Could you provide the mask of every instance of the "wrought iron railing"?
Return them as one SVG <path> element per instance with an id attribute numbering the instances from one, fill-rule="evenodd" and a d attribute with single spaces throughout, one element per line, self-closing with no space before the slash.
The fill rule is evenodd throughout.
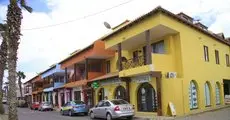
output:
<path id="1" fill-rule="evenodd" d="M 137 56 L 139 57 L 129 59 L 125 61 L 122 61 L 122 67 L 124 70 L 127 69 L 133 68 L 145 65 L 145 63 L 144 56 Z"/>

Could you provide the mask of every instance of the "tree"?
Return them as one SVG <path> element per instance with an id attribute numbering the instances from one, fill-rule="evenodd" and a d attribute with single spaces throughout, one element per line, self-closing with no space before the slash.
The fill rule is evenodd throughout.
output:
<path id="1" fill-rule="evenodd" d="M 18 84 L 20 92 L 21 100 L 23 98 L 22 91 L 22 84 L 21 79 L 25 79 L 26 76 L 25 76 L 24 72 L 20 71 L 17 72 L 18 80 Z"/>
<path id="2" fill-rule="evenodd" d="M 17 59 L 17 52 L 19 44 L 19 41 L 21 33 L 21 29 L 22 13 L 22 8 L 26 9 L 28 12 L 32 12 L 32 8 L 26 5 L 26 1 L 24 0 L 9 0 L 9 3 L 7 11 L 7 15 L 8 35 L 8 57 L 7 61 L 8 65 L 8 72 L 9 78 L 8 76 L 9 82 L 9 105 L 9 112 L 8 116 L 9 120 L 18 120 L 17 110 L 16 91 L 16 79 L 17 71 L 16 73 Z"/>
<path id="3" fill-rule="evenodd" d="M 5 110 L 4 112 L 4 109 L 2 101 L 3 97 L 3 92 L 2 88 L 3 84 L 4 70 L 6 69 L 7 53 L 7 32 L 6 34 L 7 30 L 7 25 L 5 24 L 1 24 L 0 22 L 0 29 L 1 33 L 2 41 L 0 48 L 0 89 L 1 87 L 0 92 L 0 114 L 4 114 Z"/>

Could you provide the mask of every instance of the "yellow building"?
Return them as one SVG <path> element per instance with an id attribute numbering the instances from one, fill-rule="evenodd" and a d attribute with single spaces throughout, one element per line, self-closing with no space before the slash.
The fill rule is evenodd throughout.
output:
<path id="1" fill-rule="evenodd" d="M 136 114 L 141 113 L 153 115 L 160 115 L 169 116 L 172 114 L 170 110 L 169 103 L 173 104 L 178 116 L 214 109 L 224 105 L 224 95 L 223 82 L 227 83 L 230 78 L 229 56 L 230 52 L 230 41 L 225 39 L 223 35 L 215 34 L 207 30 L 207 27 L 199 23 L 194 23 L 192 18 L 182 13 L 174 14 L 160 7 L 158 7 L 150 12 L 120 27 L 115 29 L 112 33 L 105 36 L 101 39 L 105 42 L 106 49 L 116 50 L 117 51 L 114 57 L 106 60 L 107 64 L 106 66 L 107 74 L 98 78 L 93 79 L 92 81 L 99 81 L 100 87 L 95 90 L 95 103 L 102 99 L 109 98 L 107 99 L 121 98 L 125 99 L 135 106 Z"/>

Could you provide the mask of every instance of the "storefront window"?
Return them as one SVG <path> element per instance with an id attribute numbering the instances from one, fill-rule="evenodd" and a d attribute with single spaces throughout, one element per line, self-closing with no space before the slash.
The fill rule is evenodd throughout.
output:
<path id="1" fill-rule="evenodd" d="M 121 99 L 126 100 L 126 91 L 124 87 L 122 86 L 118 86 L 115 91 L 115 99 Z"/>
<path id="2" fill-rule="evenodd" d="M 147 83 L 142 83 L 139 89 L 138 90 L 137 101 L 138 99 L 138 111 L 149 112 L 155 112 L 157 109 L 157 103 L 155 91 L 151 84 Z"/>
<path id="3" fill-rule="evenodd" d="M 98 97 L 98 102 L 102 100 L 104 100 L 105 95 L 104 90 L 104 88 L 102 88 L 99 90 Z"/>
<path id="4" fill-rule="evenodd" d="M 194 80 L 193 79 L 190 83 L 189 92 L 189 97 L 190 109 L 194 109 L 198 108 L 198 98 L 197 91 L 197 87 Z"/>

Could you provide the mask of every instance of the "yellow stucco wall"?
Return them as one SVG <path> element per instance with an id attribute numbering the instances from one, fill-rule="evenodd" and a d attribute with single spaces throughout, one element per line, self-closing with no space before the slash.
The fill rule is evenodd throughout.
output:
<path id="1" fill-rule="evenodd" d="M 152 55 L 154 70 L 158 71 L 162 71 L 163 76 L 162 81 L 162 106 L 164 115 L 169 115 L 168 110 L 168 102 L 173 102 L 176 109 L 177 115 L 183 115 L 201 111 L 216 107 L 215 103 L 216 99 L 215 92 L 215 83 L 218 82 L 221 84 L 221 99 L 223 105 L 223 79 L 230 79 L 230 67 L 226 67 L 225 54 L 230 54 L 230 47 L 202 33 L 171 18 L 163 14 L 158 13 L 157 15 L 151 16 L 143 21 L 113 36 L 105 41 L 106 48 L 110 48 L 118 43 L 123 41 L 153 27 L 161 24 L 175 30 L 179 33 L 164 36 L 165 44 L 166 54 L 154 54 Z M 195 80 L 198 85 L 198 109 L 190 110 L 189 105 L 189 84 L 191 80 Z M 204 85 L 206 81 L 209 81 L 211 85 L 211 107 L 205 107 Z M 209 62 L 204 62 L 204 54 L 203 45 L 208 46 L 209 50 Z M 169 79 L 165 78 L 166 73 L 172 71 L 177 73 L 177 79 Z M 144 66 L 138 69 L 140 70 L 126 70 L 120 71 L 123 75 L 125 71 L 129 74 L 136 74 L 136 73 L 144 70 Z M 214 50 L 219 50 L 220 65 L 215 64 L 215 55 Z M 136 103 L 136 93 L 132 91 L 131 96 L 131 103 Z M 142 49 L 143 45 L 139 45 L 141 46 L 132 50 L 128 51 L 127 57 L 130 58 L 132 52 L 137 49 Z M 135 83 L 131 83 L 131 89 L 137 88 L 138 85 Z M 155 89 L 154 83 L 151 83 Z M 158 40 L 153 40 L 151 41 L 155 42 Z"/>
<path id="2" fill-rule="evenodd" d="M 99 101 L 98 100 L 98 94 L 100 89 L 103 88 L 104 88 L 105 94 L 106 97 L 107 95 L 108 99 L 114 99 L 115 93 L 116 88 L 120 85 L 124 87 L 125 89 L 126 87 L 124 82 L 120 83 L 122 84 L 115 84 L 105 85 L 101 86 L 95 90 L 95 97 L 94 95 L 95 99 L 94 98 L 96 105 Z"/>

